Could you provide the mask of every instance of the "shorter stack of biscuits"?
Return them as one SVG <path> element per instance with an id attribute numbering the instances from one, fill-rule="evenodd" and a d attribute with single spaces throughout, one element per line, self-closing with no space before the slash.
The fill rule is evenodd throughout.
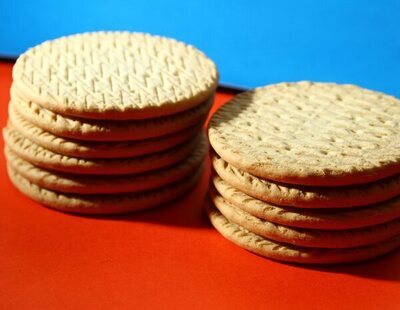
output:
<path id="1" fill-rule="evenodd" d="M 360 261 L 378 256 L 398 248 L 400 244 L 400 101 L 393 97 L 351 85 L 340 85 L 329 83 L 298 82 L 277 84 L 259 88 L 238 95 L 218 110 L 211 119 L 208 132 L 212 148 L 211 159 L 213 167 L 212 186 L 209 193 L 213 204 L 208 206 L 208 213 L 213 226 L 226 238 L 249 251 L 274 259 L 290 262 L 327 264 Z"/>
<path id="2" fill-rule="evenodd" d="M 19 57 L 13 69 L 13 80 L 9 110 L 9 121 L 3 132 L 9 177 L 16 187 L 27 196 L 51 208 L 74 213 L 111 214 L 139 210 L 157 206 L 176 199 L 193 188 L 202 172 L 204 156 L 207 152 L 207 142 L 202 133 L 202 127 L 212 104 L 218 80 L 218 74 L 214 63 L 196 48 L 171 39 L 139 33 L 119 32 L 93 32 L 65 37 L 46 42 L 30 49 Z"/>

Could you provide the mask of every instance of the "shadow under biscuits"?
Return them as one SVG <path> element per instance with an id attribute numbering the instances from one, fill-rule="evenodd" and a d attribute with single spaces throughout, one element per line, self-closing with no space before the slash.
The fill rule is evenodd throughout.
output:
<path id="1" fill-rule="evenodd" d="M 202 228 L 211 229 L 212 227 L 204 211 L 204 206 L 207 201 L 210 173 L 210 166 L 209 159 L 207 158 L 205 167 L 201 175 L 194 188 L 182 196 L 168 203 L 152 208 L 123 214 L 107 215 L 94 215 L 82 214 L 66 213 L 66 215 L 77 217 L 82 217 L 100 221 L 122 221 L 136 223 L 154 223 L 169 226 L 177 226 L 195 228 Z"/>
<path id="2" fill-rule="evenodd" d="M 303 268 L 319 272 L 326 273 L 347 274 L 358 277 L 363 278 L 377 279 L 387 281 L 400 282 L 400 270 L 399 266 L 400 258 L 400 247 L 383 255 L 365 261 L 342 264 L 322 266 L 323 265 L 310 265 L 304 266 L 292 264 L 294 267 Z"/>
<path id="3" fill-rule="evenodd" d="M 193 228 L 210 229 L 212 228 L 207 217 L 204 212 L 204 205 L 207 201 L 206 199 L 208 188 L 208 184 L 204 181 L 205 175 L 204 172 L 201 181 L 190 192 L 170 203 L 159 207 L 124 215 L 117 215 L 108 217 L 108 219 L 132 222 L 144 222 L 162 224 L 160 225 L 187 227 Z"/>

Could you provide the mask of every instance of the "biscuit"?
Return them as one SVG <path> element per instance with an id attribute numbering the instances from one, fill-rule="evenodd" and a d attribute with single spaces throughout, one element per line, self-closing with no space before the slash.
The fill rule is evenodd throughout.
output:
<path id="1" fill-rule="evenodd" d="M 142 191 L 160 187 L 175 182 L 179 181 L 187 177 L 197 169 L 201 169 L 204 158 L 207 150 L 206 142 L 203 140 L 198 144 L 193 152 L 188 157 L 173 165 L 160 169 L 152 171 L 136 174 L 105 176 L 99 175 L 94 176 L 86 175 L 79 175 L 48 170 L 37 167 L 19 157 L 7 147 L 5 153 L 8 165 L 16 172 L 33 183 L 44 188 L 61 192 L 70 193 L 93 194 L 120 193 Z"/>
<path id="2" fill-rule="evenodd" d="M 86 195 L 61 193 L 42 188 L 24 178 L 8 166 L 8 173 L 11 181 L 19 191 L 34 200 L 50 208 L 66 212 L 85 214 L 115 214 L 131 212 L 156 207 L 171 202 L 191 190 L 195 185 L 201 174 L 201 169 L 186 179 L 157 189 L 141 192 L 104 195 Z"/>
<path id="3" fill-rule="evenodd" d="M 296 228 L 275 223 L 258 218 L 236 207 L 228 202 L 221 196 L 212 191 L 210 192 L 211 198 L 215 206 L 227 220 L 240 226 L 262 237 L 272 240 L 304 247 L 327 248 L 349 248 L 377 243 L 396 236 L 400 234 L 400 217 L 390 222 L 356 229 L 340 230 L 324 230 Z"/>
<path id="4" fill-rule="evenodd" d="M 275 223 L 295 227 L 313 229 L 350 229 L 376 225 L 394 220 L 400 218 L 400 196 L 387 201 L 367 206 L 355 208 L 333 209 L 311 209 L 284 207 L 279 206 L 253 198 L 233 187 L 215 174 L 212 178 L 213 184 L 218 193 L 227 201 L 231 204 L 251 214 L 256 217 Z"/>
<path id="5" fill-rule="evenodd" d="M 226 161 L 238 168 L 259 177 L 284 183 L 319 186 L 334 186 L 367 183 L 400 173 L 400 101 L 394 97 L 368 90 L 352 85 L 341 85 L 326 83 L 298 82 L 300 83 L 284 83 L 258 88 L 238 95 L 218 110 L 211 118 L 208 131 L 210 142 L 214 150 Z"/>
<path id="6" fill-rule="evenodd" d="M 217 87 L 218 73 L 215 64 L 201 52 L 192 46 L 171 39 L 140 33 L 118 32 L 93 32 L 63 37 L 55 40 L 45 42 L 28 50 L 19 57 L 13 69 L 13 78 L 16 88 L 26 97 L 43 107 L 60 114 L 87 118 L 120 120 L 152 118 L 177 113 L 194 107 L 211 97 Z"/>
<path id="7" fill-rule="evenodd" d="M 23 137 L 18 131 L 7 128 L 3 128 L 3 136 L 6 143 L 6 147 L 10 148 L 19 157 L 41 168 L 80 174 L 94 174 L 109 175 L 138 173 L 162 168 L 178 162 L 189 156 L 189 155 L 201 139 L 206 139 L 201 134 L 191 141 L 162 152 L 137 157 L 127 158 L 103 159 L 87 159 L 67 156 L 55 153 L 42 147 Z"/>
<path id="8" fill-rule="evenodd" d="M 185 142 L 194 137 L 200 130 L 202 125 L 201 123 L 178 132 L 154 138 L 139 140 L 116 142 L 84 141 L 57 136 L 25 120 L 16 110 L 11 108 L 9 111 L 9 117 L 7 127 L 16 129 L 21 135 L 42 147 L 57 153 L 74 157 L 91 158 L 118 158 L 139 156 L 162 151 L 178 145 Z"/>
<path id="9" fill-rule="evenodd" d="M 370 259 L 385 254 L 394 250 L 400 246 L 400 235 L 395 237 L 375 244 L 351 248 L 339 249 L 329 249 L 300 247 L 267 239 L 255 234 L 240 226 L 230 222 L 216 209 L 208 204 L 207 211 L 212 225 L 227 239 L 241 247 L 256 254 L 277 260 L 289 262 L 309 264 L 325 264 L 346 263 L 360 261 Z"/>
<path id="10" fill-rule="evenodd" d="M 13 88 L 10 93 L 12 98 L 8 109 L 18 111 L 23 118 L 41 128 L 58 136 L 71 138 L 80 140 L 99 141 L 114 141 L 137 140 L 157 137 L 176 132 L 204 122 L 212 105 L 213 98 L 208 99 L 207 101 L 189 110 L 178 113 L 168 116 L 151 119 L 131 121 L 117 121 L 93 120 L 64 116 L 43 108 L 34 102 L 22 99 L 16 95 Z"/>
<path id="11" fill-rule="evenodd" d="M 279 205 L 296 207 L 301 208 L 339 208 L 359 206 L 363 206 L 387 200 L 400 195 L 400 174 L 369 183 L 343 187 L 314 187 L 280 183 L 271 181 L 254 176 L 229 164 L 217 155 L 213 154 L 211 160 L 216 173 L 224 180 L 241 191 L 255 198 Z"/>

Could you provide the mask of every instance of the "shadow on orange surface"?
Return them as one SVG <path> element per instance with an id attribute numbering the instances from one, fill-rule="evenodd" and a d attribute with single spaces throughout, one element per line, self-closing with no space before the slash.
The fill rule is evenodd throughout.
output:
<path id="1" fill-rule="evenodd" d="M 208 165 L 195 188 L 185 195 L 170 203 L 151 209 L 126 214 L 105 216 L 87 215 L 80 215 L 68 214 L 73 216 L 89 218 L 94 220 L 117 221 L 150 223 L 171 226 L 177 226 L 195 228 L 212 228 L 204 211 L 204 204 L 206 201 L 210 171 Z"/>
<path id="2" fill-rule="evenodd" d="M 328 266 L 320 265 L 311 265 L 289 264 L 297 268 L 301 268 L 315 271 L 325 273 L 346 274 L 358 277 L 389 281 L 400 282 L 400 269 L 398 265 L 400 254 L 400 249 L 396 249 L 396 250 L 376 258 L 371 259 L 364 261 L 344 264 L 326 265 Z"/>

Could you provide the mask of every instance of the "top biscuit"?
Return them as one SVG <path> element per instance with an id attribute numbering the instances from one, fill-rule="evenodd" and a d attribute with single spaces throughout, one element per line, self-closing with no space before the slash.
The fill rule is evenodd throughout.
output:
<path id="1" fill-rule="evenodd" d="M 13 77 L 15 86 L 21 94 L 38 104 L 57 113 L 87 118 L 106 119 L 143 119 L 172 114 L 191 108 L 205 101 L 212 96 L 217 86 L 218 74 L 215 64 L 201 52 L 192 46 L 171 39 L 140 33 L 118 32 L 95 32 L 69 36 L 46 42 L 30 49 L 19 57 L 13 69 Z"/>
<path id="2" fill-rule="evenodd" d="M 262 178 L 288 183 L 319 186 L 333 186 L 365 183 L 400 173 L 400 101 L 393 97 L 351 85 L 341 85 L 325 83 L 298 82 L 300 83 L 283 83 L 260 88 L 238 95 L 216 112 L 209 123 L 209 136 L 211 145 L 222 158 L 236 167 Z"/>

